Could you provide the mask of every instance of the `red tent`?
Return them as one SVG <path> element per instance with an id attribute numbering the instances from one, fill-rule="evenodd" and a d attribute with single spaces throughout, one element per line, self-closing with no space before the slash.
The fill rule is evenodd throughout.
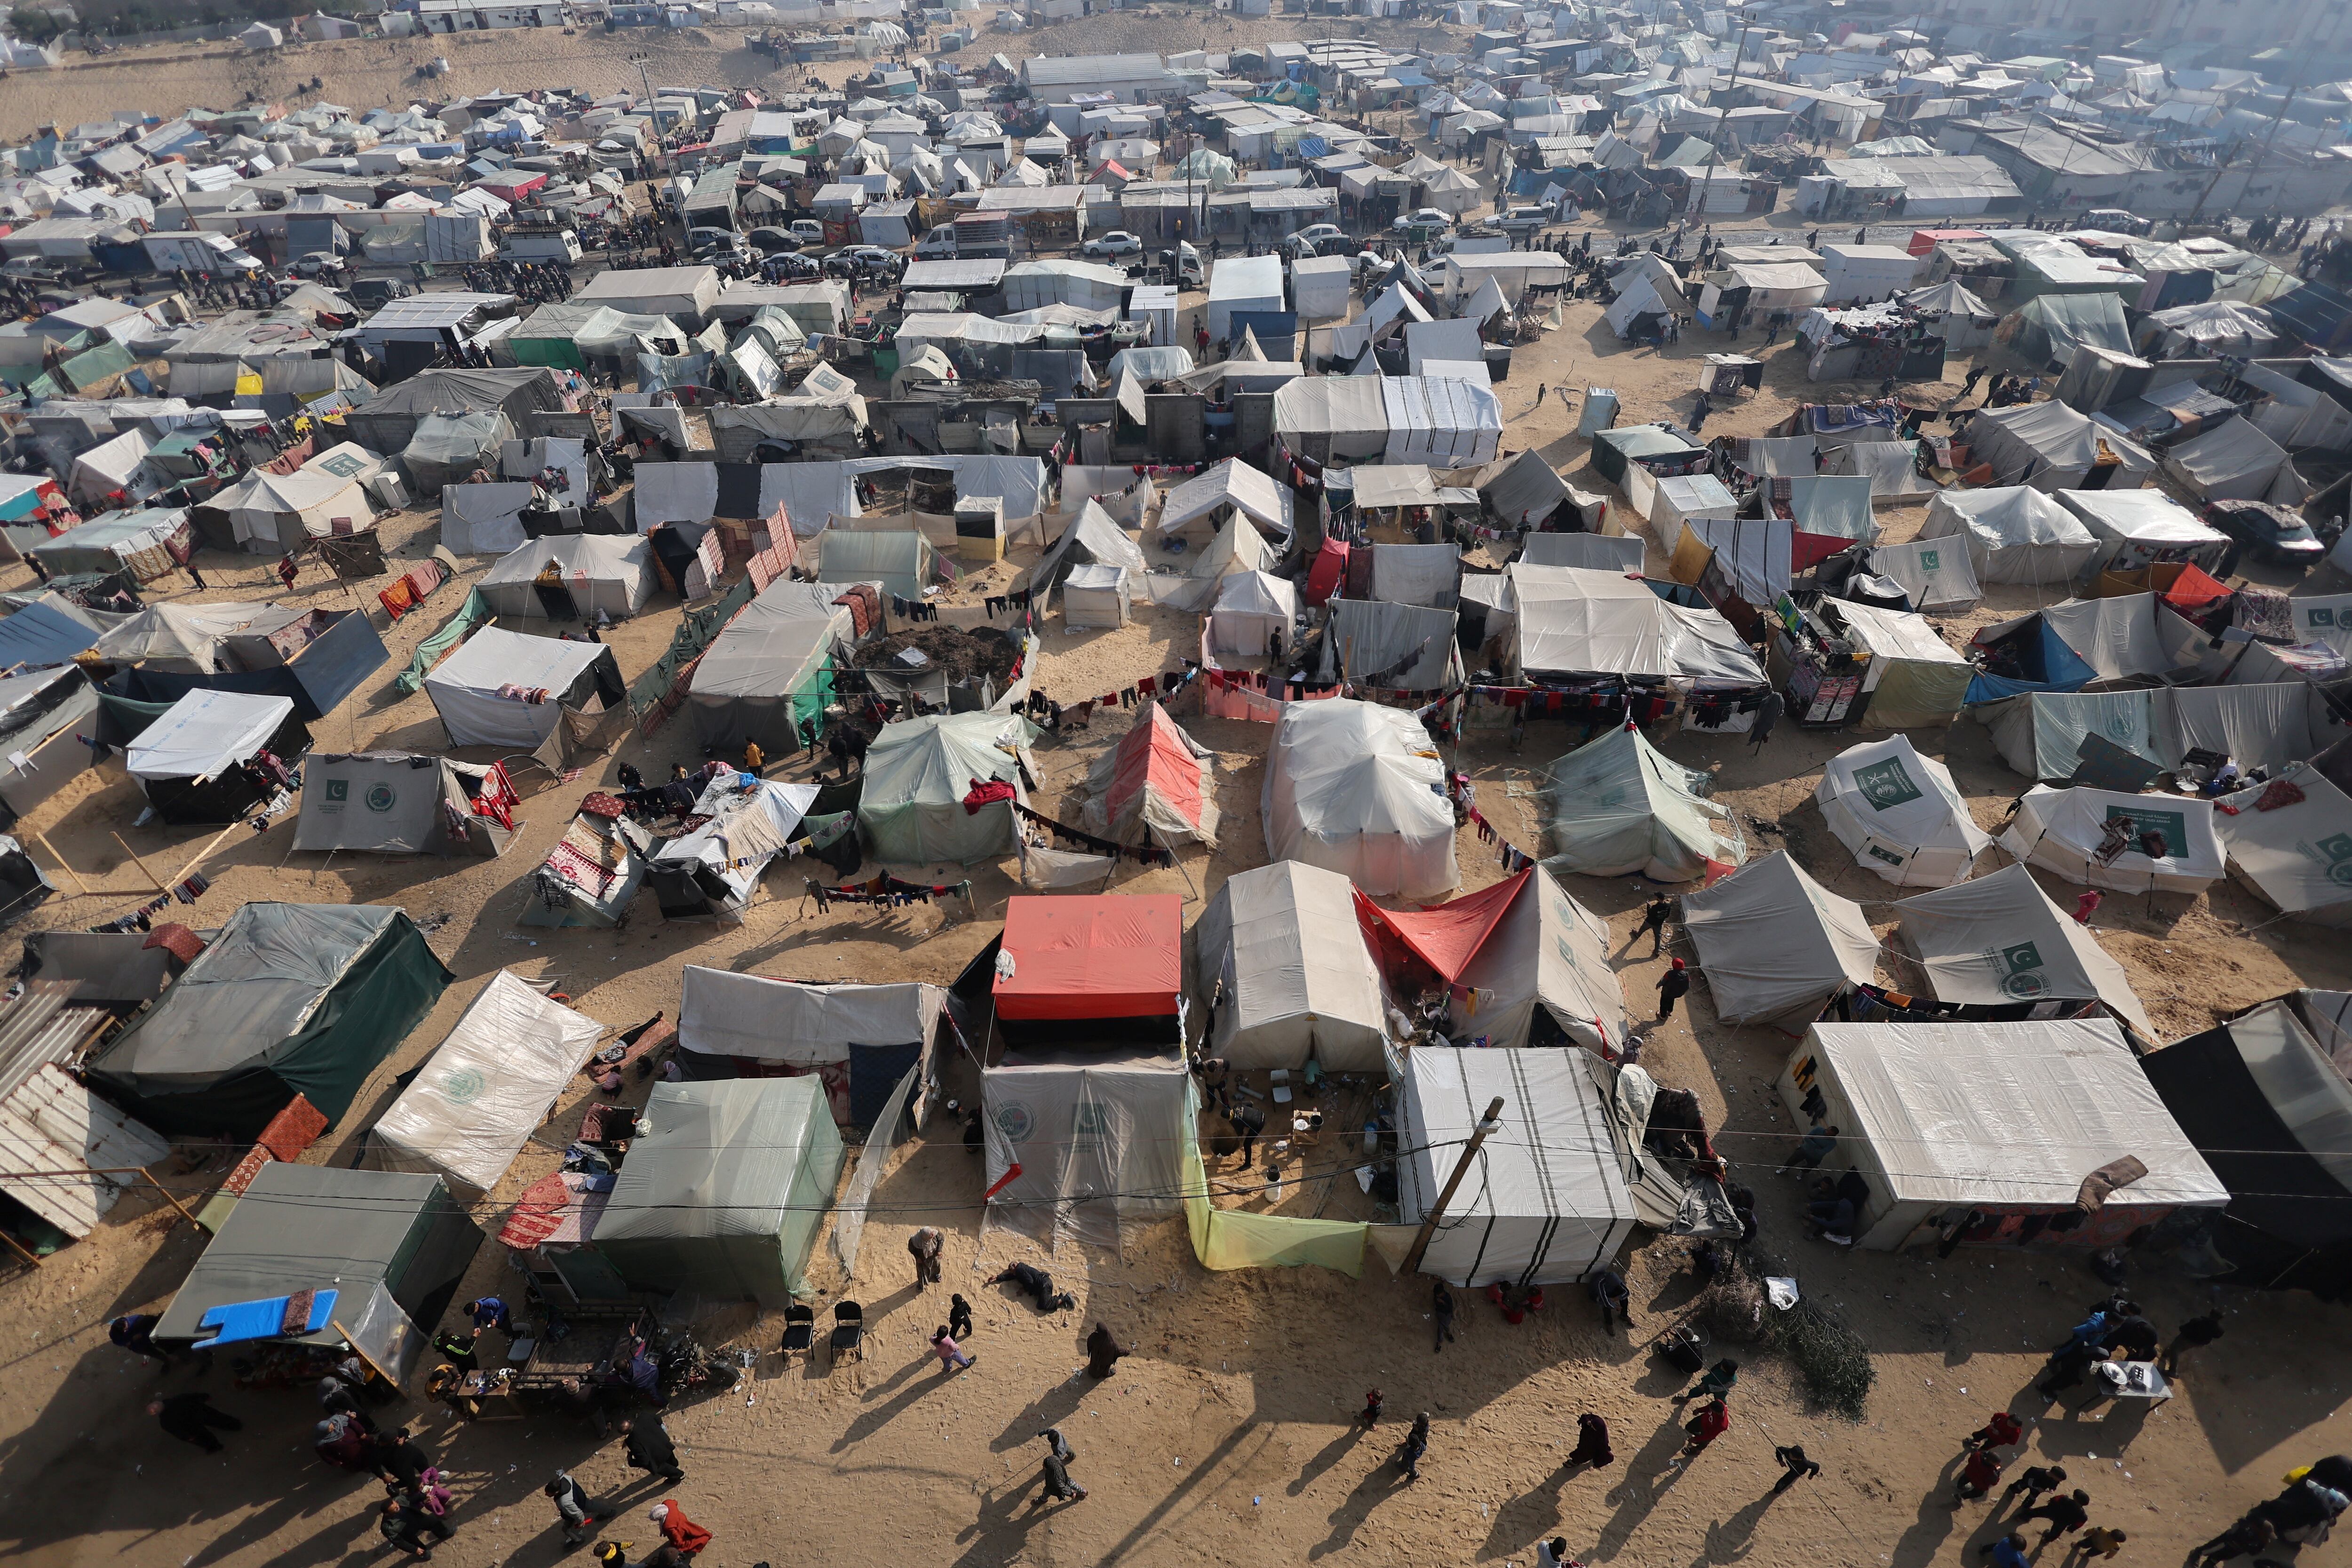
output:
<path id="1" fill-rule="evenodd" d="M 1464 897 L 1425 910 L 1383 910 L 1358 891 L 1357 910 L 1367 938 L 1391 981 L 1400 980 L 1422 965 L 1448 985 L 1458 981 L 1533 873 L 1529 869 Z"/>
<path id="2" fill-rule="evenodd" d="M 1195 745 L 1156 700 L 1145 703 L 1124 739 L 1090 770 L 1089 784 L 1095 797 L 1087 806 L 1087 826 L 1124 844 L 1170 846 L 1196 841 L 1214 847 L 1218 814 L 1206 780 L 1205 752 Z"/>
<path id="3" fill-rule="evenodd" d="M 1340 541 L 1326 538 L 1322 542 L 1309 573 L 1304 595 L 1310 605 L 1321 606 L 1339 589 L 1344 578 L 1349 554 L 1349 547 Z"/>
<path id="4" fill-rule="evenodd" d="M 1181 898 L 1170 894 L 1083 897 L 1015 896 L 1009 900 L 994 993 L 997 1014 L 1003 1020 L 1077 1020 L 1173 1017 L 1181 984 Z M 1012 959 L 1012 974 L 1003 973 L 1003 957 Z"/>

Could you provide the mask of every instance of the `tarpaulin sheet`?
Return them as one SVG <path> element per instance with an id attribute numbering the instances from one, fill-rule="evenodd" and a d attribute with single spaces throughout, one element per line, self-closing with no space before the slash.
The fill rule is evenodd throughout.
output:
<path id="1" fill-rule="evenodd" d="M 1086 826 L 1121 843 L 1171 847 L 1182 843 L 1215 844 L 1218 812 L 1208 782 L 1211 753 L 1192 742 L 1156 700 L 1144 703 L 1128 733 L 1089 770 Z"/>
<path id="2" fill-rule="evenodd" d="M 1181 982 L 1181 898 L 1173 894 L 1047 898 L 1016 896 L 1008 901 L 1002 952 L 1013 959 L 1013 973 L 996 977 L 993 990 L 998 1016 L 1011 1019 L 1081 1019 L 1171 1016 L 1177 1012 Z"/>
<path id="3" fill-rule="evenodd" d="M 2125 890 L 2198 893 L 2224 873 L 2223 853 L 2210 800 L 2190 796 L 2125 794 L 2083 786 L 2057 790 L 2038 784 L 2020 799 L 2015 816 L 2000 841 L 2011 854 L 2074 882 Z M 2102 858 L 2100 851 L 2111 821 L 2127 822 L 2126 849 Z M 2159 853 L 2148 853 L 2158 847 L 2150 834 L 2163 840 Z"/>
<path id="4" fill-rule="evenodd" d="M 2103 1001 L 2148 1041 L 2158 1037 L 2120 963 L 2104 952 L 2094 933 L 2054 905 L 2023 864 L 2012 864 L 1986 876 L 1899 901 L 1895 906 L 1906 939 L 1928 975 L 1936 996 L 1943 1001 L 1985 1003 L 2074 999 Z"/>
<path id="5" fill-rule="evenodd" d="M 1875 982 L 1878 942 L 1862 906 L 1821 888 L 1785 850 L 1778 850 L 1705 889 L 1682 896 L 1682 915 L 1721 1018 L 1728 1024 L 1765 1023 L 1796 1032 L 1817 1016 L 1822 1003 L 1849 984 Z"/>
<path id="6" fill-rule="evenodd" d="M 1239 1070 L 1304 1068 L 1311 1057 L 1328 1072 L 1381 1071 L 1385 1026 L 1381 979 L 1353 910 L 1358 895 L 1344 875 L 1284 859 L 1234 874 L 1213 895 L 1194 931 L 1198 985 L 1204 998 L 1222 984 L 1224 998 L 1213 1011 L 1210 1047 Z"/>
<path id="7" fill-rule="evenodd" d="M 1829 761 L 1814 796 L 1827 824 L 1860 868 L 1898 886 L 1945 887 L 1966 877 L 1977 857 L 1991 841 L 1976 824 L 1948 770 L 1939 760 L 1918 753 L 1907 737 L 1900 736 L 1852 747 Z"/>

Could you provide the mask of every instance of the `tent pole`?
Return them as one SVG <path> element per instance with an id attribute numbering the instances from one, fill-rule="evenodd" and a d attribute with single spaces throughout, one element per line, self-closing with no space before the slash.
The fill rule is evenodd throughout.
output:
<path id="1" fill-rule="evenodd" d="M 1426 1216 L 1405 1260 L 1402 1273 L 1416 1273 L 1444 1213 L 1467 1173 L 1483 1142 L 1491 1132 L 1499 1129 L 1499 1118 L 1506 1101 L 1499 1095 L 1491 1100 L 1486 1111 L 1465 1146 L 1454 1170 Z"/>
<path id="2" fill-rule="evenodd" d="M 180 1215 L 200 1231 L 204 1228 L 194 1215 L 144 1167 L 139 1167 L 137 1173 L 156 1189 Z"/>
<path id="3" fill-rule="evenodd" d="M 1200 890 L 1190 876 L 1188 868 L 1184 868 L 1175 847 L 1151 826 L 1147 824 L 1147 833 L 1159 840 L 1160 847 L 1171 856 L 1171 860 L 1183 876 L 1193 900 L 1198 902 L 1201 897 Z"/>
<path id="4" fill-rule="evenodd" d="M 84 880 L 44 834 L 38 832 L 29 835 L 52 855 L 64 873 L 70 877 L 80 892 L 87 895 L 93 891 Z"/>
<path id="5" fill-rule="evenodd" d="M 110 833 L 110 837 L 123 848 L 139 869 L 153 885 L 153 891 L 168 892 L 170 885 L 155 879 L 155 875 L 140 856 L 116 833 Z"/>

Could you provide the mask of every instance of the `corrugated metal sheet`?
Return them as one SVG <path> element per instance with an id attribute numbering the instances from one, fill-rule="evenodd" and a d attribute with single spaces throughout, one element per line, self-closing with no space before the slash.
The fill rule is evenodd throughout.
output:
<path id="1" fill-rule="evenodd" d="M 0 1189 L 76 1240 L 87 1236 L 137 1176 L 99 1175 L 95 1171 L 152 1165 L 169 1154 L 169 1145 L 156 1133 L 102 1100 L 52 1061 L 45 1061 L 0 1104 L 0 1169 L 30 1174 L 0 1175 Z M 68 1024 L 88 1010 L 74 1009 L 59 1016 L 58 1024 Z"/>

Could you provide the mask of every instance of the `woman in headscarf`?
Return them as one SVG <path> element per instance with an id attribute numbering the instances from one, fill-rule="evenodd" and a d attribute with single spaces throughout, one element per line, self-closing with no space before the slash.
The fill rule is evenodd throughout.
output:
<path id="1" fill-rule="evenodd" d="M 650 1510 L 650 1517 L 661 1531 L 667 1544 L 683 1555 L 690 1557 L 703 1551 L 713 1539 L 711 1532 L 695 1524 L 686 1517 L 675 1500 L 666 1499 Z"/>

